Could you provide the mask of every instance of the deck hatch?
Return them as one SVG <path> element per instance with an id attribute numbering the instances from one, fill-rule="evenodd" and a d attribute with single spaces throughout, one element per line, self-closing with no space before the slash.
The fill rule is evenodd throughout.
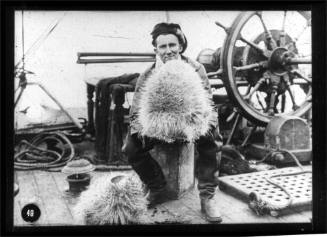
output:
<path id="1" fill-rule="evenodd" d="M 232 194 L 239 195 L 244 198 L 247 198 L 251 192 L 256 192 L 262 200 L 270 204 L 281 206 L 287 203 L 289 198 L 287 194 L 280 188 L 270 183 L 265 179 L 275 175 L 294 173 L 301 171 L 298 167 L 292 167 L 290 168 L 285 168 L 273 170 L 256 172 L 244 174 L 225 176 L 219 178 L 221 190 Z M 293 200 L 290 207 L 310 205 L 312 200 L 312 173 L 305 173 L 296 175 L 275 177 L 271 179 L 286 189 L 291 195 Z M 310 171 L 312 167 L 305 167 L 305 171 Z"/>

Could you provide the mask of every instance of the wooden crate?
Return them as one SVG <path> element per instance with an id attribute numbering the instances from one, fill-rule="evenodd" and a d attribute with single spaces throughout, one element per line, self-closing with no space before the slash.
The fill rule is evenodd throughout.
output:
<path id="1" fill-rule="evenodd" d="M 186 192 L 194 187 L 195 178 L 194 173 L 194 143 L 181 144 L 183 145 L 175 144 L 164 144 L 155 146 L 153 150 L 151 151 L 151 155 L 157 160 L 162 169 L 166 179 L 167 183 L 167 196 L 173 199 L 178 199 L 182 197 Z"/>

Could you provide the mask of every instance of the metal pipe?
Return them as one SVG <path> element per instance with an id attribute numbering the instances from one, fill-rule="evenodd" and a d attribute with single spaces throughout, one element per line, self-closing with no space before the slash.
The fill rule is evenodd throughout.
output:
<path id="1" fill-rule="evenodd" d="M 110 59 L 78 59 L 77 62 L 79 64 L 87 64 L 104 63 L 120 63 L 137 62 L 154 62 L 155 60 L 155 58 L 118 58 L 114 59 L 112 58 Z"/>
<path id="2" fill-rule="evenodd" d="M 207 73 L 208 78 L 209 77 L 218 75 L 222 75 L 223 74 L 223 70 L 221 69 L 217 70 L 219 71 L 211 72 Z"/>
<path id="3" fill-rule="evenodd" d="M 236 130 L 236 128 L 241 118 L 240 114 L 237 112 L 237 116 L 234 122 L 232 130 L 230 134 L 226 143 L 226 145 L 229 145 L 231 141 L 232 137 L 233 137 Z"/>
<path id="4" fill-rule="evenodd" d="M 260 67 L 266 67 L 267 63 L 266 61 L 264 61 L 260 62 L 251 64 L 238 67 L 234 67 L 234 68 L 236 72 L 241 71 L 248 70 Z"/>
<path id="5" fill-rule="evenodd" d="M 247 143 L 249 139 L 252 135 L 256 129 L 257 128 L 256 124 L 254 127 L 252 127 L 249 133 L 241 145 L 241 147 L 244 147 Z"/>
<path id="6" fill-rule="evenodd" d="M 222 79 L 210 79 L 209 77 L 209 82 L 211 87 L 217 89 L 223 88 L 225 87 L 224 83 L 220 80 Z M 246 86 L 250 84 L 246 81 L 236 81 L 236 82 L 237 87 Z"/>
<path id="7" fill-rule="evenodd" d="M 312 62 L 311 58 L 289 58 L 291 59 L 287 59 L 287 64 L 311 64 Z"/>

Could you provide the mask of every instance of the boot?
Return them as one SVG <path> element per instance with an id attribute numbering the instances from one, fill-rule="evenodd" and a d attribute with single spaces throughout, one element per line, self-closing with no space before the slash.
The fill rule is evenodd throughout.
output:
<path id="1" fill-rule="evenodd" d="M 216 205 L 213 198 L 210 199 L 206 198 L 202 198 L 201 201 L 201 211 L 204 216 L 205 216 L 206 220 L 212 223 L 218 223 L 222 222 L 222 218 L 217 206 Z"/>
<path id="2" fill-rule="evenodd" d="M 162 203 L 165 199 L 165 191 L 166 181 L 164 175 L 160 166 L 151 156 L 147 151 L 146 153 L 142 155 L 141 159 L 138 159 L 138 162 L 132 163 L 130 164 L 134 170 L 139 176 L 141 180 L 146 186 L 148 190 L 147 194 L 148 204 L 149 208 L 150 208 L 157 204 Z"/>
<path id="3" fill-rule="evenodd" d="M 149 190 L 149 192 L 147 194 L 148 208 L 153 208 L 153 207 L 166 201 L 167 199 L 165 191 L 165 187 L 163 187 L 163 188 L 155 190 Z"/>

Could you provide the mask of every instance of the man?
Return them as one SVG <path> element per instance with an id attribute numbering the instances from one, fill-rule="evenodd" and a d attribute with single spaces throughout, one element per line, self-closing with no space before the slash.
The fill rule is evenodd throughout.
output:
<path id="1" fill-rule="evenodd" d="M 182 55 L 187 46 L 187 41 L 178 24 L 159 23 L 154 28 L 151 34 L 153 39 L 152 43 L 156 56 L 156 62 L 142 74 L 140 76 L 137 81 L 132 106 L 130 112 L 130 128 L 122 151 L 127 155 L 129 162 L 134 170 L 138 174 L 149 190 L 148 199 L 151 207 L 163 201 L 166 182 L 165 178 L 160 166 L 151 156 L 149 152 L 153 147 L 155 143 L 154 139 L 139 136 L 140 126 L 137 121 L 141 91 L 146 81 L 156 68 L 158 68 L 169 60 L 183 60 L 193 67 L 200 77 L 203 82 L 205 90 L 211 95 L 210 85 L 204 67 L 200 64 Z M 213 199 L 218 183 L 218 174 L 220 155 L 219 149 L 221 142 L 221 138 L 218 128 L 218 118 L 217 120 L 217 127 L 212 127 L 208 135 L 200 137 L 195 143 L 199 156 L 197 162 L 198 186 L 201 203 L 201 210 L 209 222 L 215 222 L 220 223 L 222 219 Z"/>

